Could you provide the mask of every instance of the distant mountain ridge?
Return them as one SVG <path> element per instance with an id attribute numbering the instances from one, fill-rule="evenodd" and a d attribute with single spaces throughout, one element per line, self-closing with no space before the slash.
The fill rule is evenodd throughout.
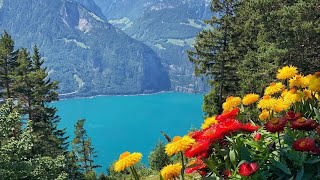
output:
<path id="1" fill-rule="evenodd" d="M 39 0 L 0 0 L 0 30 L 6 30 L 13 36 L 17 47 L 24 47 L 31 48 L 35 43 L 39 46 L 42 53 L 46 60 L 49 72 L 51 78 L 60 82 L 60 93 L 70 96 L 89 96 L 101 94 L 126 94 L 149 93 L 169 90 L 171 86 L 168 75 L 157 54 L 150 48 L 144 44 L 131 38 L 107 22 L 101 14 L 99 17 L 99 9 L 92 3 L 88 0 L 77 0 L 78 4 L 74 1 L 62 0 L 47 1 Z M 79 6 L 79 2 L 84 4 Z"/>
<path id="2" fill-rule="evenodd" d="M 119 28 L 132 37 L 143 42 L 149 46 L 158 54 L 161 59 L 162 63 L 168 71 L 171 83 L 171 89 L 177 91 L 184 91 L 193 92 L 206 91 L 208 88 L 206 80 L 194 77 L 193 72 L 193 66 L 188 60 L 186 53 L 186 51 L 192 49 L 194 38 L 199 31 L 206 26 L 202 21 L 211 17 L 210 5 L 211 0 L 131 0 L 94 0 L 100 8 L 110 23 Z"/>

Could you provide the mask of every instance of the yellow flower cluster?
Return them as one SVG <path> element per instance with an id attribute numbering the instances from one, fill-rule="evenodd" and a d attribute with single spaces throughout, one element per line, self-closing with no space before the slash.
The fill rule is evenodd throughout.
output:
<path id="1" fill-rule="evenodd" d="M 241 98 L 239 97 L 235 97 L 231 96 L 227 98 L 226 101 L 227 102 L 224 102 L 222 106 L 224 111 L 227 112 L 225 111 L 230 111 L 237 107 L 241 104 Z"/>
<path id="2" fill-rule="evenodd" d="M 217 116 L 214 116 L 206 118 L 202 125 L 201 126 L 202 129 L 206 129 L 210 127 L 211 125 L 216 124 L 219 122 L 214 118 Z"/>
<path id="3" fill-rule="evenodd" d="M 271 116 L 271 112 L 266 110 L 262 110 L 261 114 L 259 115 L 259 119 L 263 121 L 265 121 Z"/>
<path id="4" fill-rule="evenodd" d="M 165 152 L 170 156 L 171 156 L 178 153 L 178 152 L 182 152 L 186 150 L 192 146 L 195 142 L 196 141 L 187 135 L 185 136 L 182 137 L 182 138 L 179 136 L 174 137 L 173 141 L 167 144 L 165 148 Z"/>
<path id="5" fill-rule="evenodd" d="M 289 87 L 292 88 L 296 87 L 297 88 L 306 88 L 308 86 L 310 79 L 311 75 L 305 77 L 301 75 L 297 75 L 295 76 L 291 79 L 289 81 Z"/>
<path id="6" fill-rule="evenodd" d="M 259 99 L 259 95 L 251 93 L 252 94 L 248 94 L 243 97 L 242 101 L 243 105 L 249 105 L 254 103 L 258 101 Z"/>
<path id="7" fill-rule="evenodd" d="M 292 66 L 286 66 L 278 70 L 277 79 L 282 80 L 288 79 L 293 77 L 298 74 L 298 71 L 296 67 Z"/>
<path id="8" fill-rule="evenodd" d="M 127 168 L 132 166 L 141 160 L 143 154 L 135 152 L 131 154 L 130 152 L 125 152 L 121 154 L 118 161 L 115 163 L 114 167 L 114 171 L 119 172 L 120 172 L 126 169 Z"/>
<path id="9" fill-rule="evenodd" d="M 258 108 L 262 109 L 271 110 L 272 110 L 275 105 L 277 101 L 277 99 L 273 98 L 270 97 L 272 96 L 266 95 L 259 101 L 258 106 Z"/>
<path id="10" fill-rule="evenodd" d="M 309 90 L 317 92 L 320 92 L 320 72 L 316 72 L 318 73 L 314 73 L 316 74 L 310 77 L 309 86 Z"/>
<path id="11" fill-rule="evenodd" d="M 271 83 L 270 86 L 268 86 L 265 90 L 265 95 L 272 95 L 280 92 L 285 89 L 285 86 L 280 82 L 276 83 Z"/>
<path id="12" fill-rule="evenodd" d="M 262 110 L 261 114 L 259 115 L 259 119 L 263 121 L 269 119 L 272 113 L 279 113 L 288 110 L 293 104 L 310 99 L 314 98 L 318 99 L 319 94 L 320 90 L 320 72 L 314 73 L 316 74 L 304 76 L 299 73 L 296 67 L 292 66 L 286 66 L 280 69 L 279 68 L 277 75 L 277 79 L 282 80 L 287 80 L 288 84 L 288 88 L 281 82 L 276 82 L 272 83 L 266 88 L 264 92 L 265 96 L 258 102 L 258 108 Z"/>
<path id="13" fill-rule="evenodd" d="M 181 173 L 182 165 L 179 163 L 175 163 L 177 164 L 170 164 L 166 166 L 162 169 L 160 173 L 163 179 L 166 180 L 174 180 L 174 179 L 179 177 Z"/>

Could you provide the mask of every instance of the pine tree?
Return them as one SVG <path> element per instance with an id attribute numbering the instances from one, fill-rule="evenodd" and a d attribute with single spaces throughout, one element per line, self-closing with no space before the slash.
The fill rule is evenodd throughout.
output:
<path id="1" fill-rule="evenodd" d="M 293 65 L 298 67 L 301 72 L 305 73 L 313 73 L 320 68 L 320 63 L 319 52 L 320 34 L 318 30 L 320 26 L 319 15 L 319 1 L 315 0 L 307 1 L 287 1 L 275 0 L 261 1 L 249 0 L 242 2 L 240 7 L 236 13 L 236 28 L 238 36 L 241 40 L 238 44 L 237 50 L 241 63 L 238 67 L 238 75 L 239 73 L 242 94 L 245 92 L 253 92 L 263 94 L 264 87 L 274 80 L 272 76 L 279 67 L 286 65 Z"/>
<path id="2" fill-rule="evenodd" d="M 214 14 L 211 19 L 206 21 L 210 28 L 202 30 L 196 37 L 195 47 L 195 51 L 189 51 L 188 53 L 190 61 L 195 64 L 195 74 L 208 76 L 211 80 L 212 91 L 205 99 L 203 110 L 204 109 L 209 116 L 210 115 L 222 112 L 222 103 L 227 96 L 231 94 L 235 94 L 238 80 L 236 73 L 237 58 L 234 53 L 233 42 L 235 38 L 233 32 L 234 32 L 233 25 L 235 20 L 234 15 L 235 10 L 238 4 L 238 0 L 213 0 L 211 9 L 213 14 Z M 206 106 L 212 107 L 210 109 Z M 207 97 L 212 96 L 214 97 Z"/>
<path id="3" fill-rule="evenodd" d="M 99 165 L 95 165 L 93 159 L 97 157 L 96 152 L 95 152 L 93 147 L 92 146 L 90 137 L 88 136 L 86 131 L 84 127 L 85 123 L 85 119 L 81 119 L 76 122 L 75 126 L 75 130 L 74 132 L 75 136 L 73 140 L 72 141 L 73 152 L 74 152 L 77 158 L 78 163 L 80 166 L 80 170 L 85 174 L 92 172 L 95 168 L 100 167 Z"/>
<path id="4" fill-rule="evenodd" d="M 10 35 L 5 31 L 4 32 L 2 36 L 1 34 L 0 45 L 0 92 L 2 92 L 0 98 L 8 99 L 13 97 L 12 91 L 13 75 L 14 69 L 16 65 L 17 57 L 17 51 L 15 51 L 14 46 L 14 42 Z"/>
<path id="5" fill-rule="evenodd" d="M 50 157 L 32 153 L 32 148 L 35 144 L 34 139 L 34 135 L 31 126 L 30 121 L 25 127 L 21 128 L 21 132 L 18 136 L 18 138 L 12 138 L 12 129 L 15 125 L 21 121 L 21 117 L 15 107 L 11 112 L 10 108 L 14 106 L 13 105 L 12 99 L 10 99 L 0 106 L 0 179 L 66 179 L 66 174 L 64 171 L 65 164 L 65 160 L 64 156 L 60 155 L 55 158 Z"/>
<path id="6" fill-rule="evenodd" d="M 21 48 L 23 49 L 19 50 L 17 61 L 17 65 L 14 70 L 14 79 L 12 87 L 12 92 L 14 92 L 18 100 L 20 106 L 19 111 L 20 114 L 27 115 L 26 119 L 32 119 L 32 112 L 33 114 L 32 108 L 33 102 L 32 92 L 33 84 L 32 80 L 30 76 L 32 69 L 31 62 L 31 58 L 29 53 L 26 48 Z"/>
<path id="7" fill-rule="evenodd" d="M 150 154 L 148 158 L 148 161 L 151 169 L 154 170 L 159 171 L 165 166 L 171 163 L 170 157 L 165 153 L 165 145 L 160 141 L 153 150 Z"/>

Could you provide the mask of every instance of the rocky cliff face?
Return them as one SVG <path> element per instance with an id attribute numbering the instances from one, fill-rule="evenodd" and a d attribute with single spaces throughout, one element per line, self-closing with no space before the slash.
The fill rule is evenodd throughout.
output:
<path id="1" fill-rule="evenodd" d="M 194 77 L 193 72 L 193 66 L 188 60 L 186 51 L 192 49 L 194 38 L 199 31 L 206 26 L 203 22 L 204 19 L 208 19 L 211 15 L 210 8 L 210 0 L 178 0 L 174 1 L 170 0 L 95 0 L 110 23 L 119 28 L 132 37 L 143 42 L 152 48 L 159 56 L 162 62 L 169 73 L 170 80 L 172 85 L 172 90 L 193 92 L 204 91 L 208 89 L 206 81 L 199 78 Z"/>
<path id="2" fill-rule="evenodd" d="M 170 83 L 166 69 L 162 65 L 158 56 L 153 50 L 144 44 L 128 36 L 124 33 L 107 22 L 104 17 L 97 15 L 98 10 L 93 5 L 91 10 L 73 1 L 61 0 L 48 1 L 40 0 L 0 0 L 0 30 L 6 29 L 13 37 L 16 43 L 17 47 L 26 47 L 31 48 L 34 44 L 38 45 L 46 61 L 51 79 L 60 81 L 60 93 L 72 96 L 90 96 L 100 94 L 124 94 L 147 93 L 162 91 L 170 89 Z M 82 0 L 84 4 L 89 1 Z"/>

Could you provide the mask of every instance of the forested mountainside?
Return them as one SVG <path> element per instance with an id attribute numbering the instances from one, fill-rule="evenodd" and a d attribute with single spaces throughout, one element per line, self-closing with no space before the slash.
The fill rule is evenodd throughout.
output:
<path id="1" fill-rule="evenodd" d="M 0 3 L 0 29 L 8 31 L 13 37 L 16 43 L 16 47 L 31 47 L 37 43 L 46 61 L 47 69 L 51 78 L 59 81 L 59 92 L 71 96 L 90 96 L 100 94 L 127 94 L 148 93 L 169 90 L 171 86 L 168 75 L 157 54 L 150 48 L 146 45 L 130 37 L 104 20 L 104 17 L 100 17 L 96 14 L 76 2 L 64 0 L 47 1 L 33 0 L 2 0 Z"/>

